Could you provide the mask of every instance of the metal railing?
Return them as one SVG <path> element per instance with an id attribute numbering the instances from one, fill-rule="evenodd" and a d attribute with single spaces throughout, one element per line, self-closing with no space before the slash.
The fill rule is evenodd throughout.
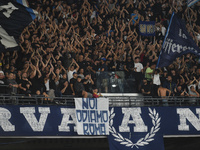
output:
<path id="1" fill-rule="evenodd" d="M 157 97 L 148 97 L 137 94 L 121 94 L 117 93 L 119 94 L 114 94 L 108 95 L 110 94 L 103 96 L 109 99 L 109 106 L 112 107 L 125 107 L 146 106 L 188 106 L 192 105 L 199 106 L 200 104 L 200 98 L 198 97 L 161 97 L 163 98 Z M 32 96 L 31 97 L 18 94 L 17 95 L 13 95 L 3 94 L 5 95 L 0 95 L 0 105 L 57 105 L 74 106 L 74 96 L 67 96 L 67 95 L 60 97 L 56 97 L 52 98 L 52 97 Z"/>

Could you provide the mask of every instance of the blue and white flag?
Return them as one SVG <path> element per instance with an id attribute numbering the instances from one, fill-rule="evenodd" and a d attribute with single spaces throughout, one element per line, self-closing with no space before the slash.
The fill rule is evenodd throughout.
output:
<path id="1" fill-rule="evenodd" d="M 140 21 L 139 23 L 139 27 L 140 35 L 145 36 L 155 36 L 155 21 Z"/>
<path id="2" fill-rule="evenodd" d="M 169 65 L 178 57 L 179 57 L 184 54 L 191 53 L 195 54 L 200 56 L 200 49 L 196 44 L 192 38 L 187 31 L 185 24 L 177 15 L 173 13 L 171 18 L 169 26 L 164 40 L 160 54 L 157 65 L 157 67 L 162 68 L 160 67 L 165 67 Z"/>
<path id="3" fill-rule="evenodd" d="M 142 113 L 141 108 L 137 107 L 127 108 L 114 107 L 116 108 L 111 108 L 110 117 L 110 134 L 108 137 L 110 150 L 164 150 L 163 135 L 160 131 L 161 127 L 161 117 L 159 113 L 154 109 L 148 108 L 148 109 L 143 107 L 143 111 Z"/>
<path id="4" fill-rule="evenodd" d="M 199 1 L 200 0 L 187 0 L 187 6 L 189 7 L 195 4 L 195 3 Z"/>
<path id="5" fill-rule="evenodd" d="M 106 98 L 75 98 L 76 115 L 77 123 L 77 133 L 80 135 L 108 135 L 109 133 L 109 100 Z"/>
<path id="6" fill-rule="evenodd" d="M 18 47 L 19 38 L 23 29 L 27 26 L 36 18 L 37 14 L 37 12 L 27 6 L 27 4 L 25 0 L 1 0 L 0 3 L 0 52 L 11 51 L 16 50 Z"/>

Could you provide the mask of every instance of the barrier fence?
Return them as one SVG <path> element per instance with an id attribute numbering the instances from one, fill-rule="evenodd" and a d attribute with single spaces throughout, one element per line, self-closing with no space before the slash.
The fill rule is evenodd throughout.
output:
<path id="1" fill-rule="evenodd" d="M 109 106 L 112 107 L 118 106 L 121 107 L 128 106 L 126 107 L 143 106 L 192 106 L 199 106 L 200 104 L 200 98 L 198 97 L 156 97 L 144 96 L 137 94 L 132 94 L 128 94 L 122 95 L 124 94 L 113 94 L 113 92 L 111 97 L 108 93 L 107 96 L 103 96 L 109 98 Z M 0 95 L 0 104 L 5 105 L 13 104 L 16 105 L 43 105 L 59 105 L 74 106 L 74 96 L 65 95 L 61 97 L 53 97 L 31 96 L 32 97 L 21 95 L 22 94 L 13 95 L 3 94 L 5 95 Z"/>

